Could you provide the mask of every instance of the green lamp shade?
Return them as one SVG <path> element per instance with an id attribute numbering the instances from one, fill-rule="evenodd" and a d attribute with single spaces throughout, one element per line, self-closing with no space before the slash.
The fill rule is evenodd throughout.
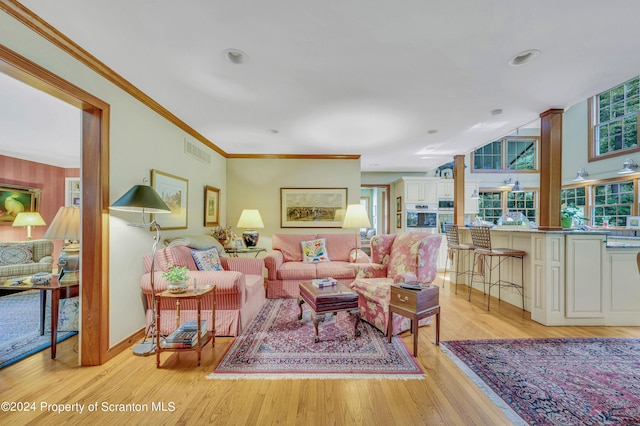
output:
<path id="1" fill-rule="evenodd" d="M 154 189 L 147 185 L 135 185 L 127 192 L 110 206 L 111 209 L 125 211 L 134 211 L 136 212 L 143 211 L 147 213 L 171 213 L 170 209 Z"/>

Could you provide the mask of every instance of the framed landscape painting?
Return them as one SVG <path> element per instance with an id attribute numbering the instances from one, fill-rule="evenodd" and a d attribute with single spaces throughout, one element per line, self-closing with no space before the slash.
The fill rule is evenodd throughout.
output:
<path id="1" fill-rule="evenodd" d="M 219 189 L 211 186 L 206 185 L 205 188 L 205 195 L 204 204 L 205 208 L 204 217 L 204 226 L 214 226 L 219 225 L 219 216 L 220 204 Z"/>
<path id="2" fill-rule="evenodd" d="M 164 229 L 183 229 L 187 228 L 188 208 L 188 180 L 152 169 L 151 180 L 151 185 L 157 192 L 170 209 L 172 213 L 166 214 L 157 214 L 153 215 L 158 224 Z"/>
<path id="3" fill-rule="evenodd" d="M 32 188 L 17 186 L 6 184 L 0 184 L 0 225 L 12 225 L 16 215 L 21 212 L 35 212 L 39 211 L 39 203 L 41 190 L 37 188 Z"/>
<path id="4" fill-rule="evenodd" d="M 347 188 L 281 188 L 281 227 L 286 228 L 339 228 L 342 224 L 342 218 L 347 206 Z"/>

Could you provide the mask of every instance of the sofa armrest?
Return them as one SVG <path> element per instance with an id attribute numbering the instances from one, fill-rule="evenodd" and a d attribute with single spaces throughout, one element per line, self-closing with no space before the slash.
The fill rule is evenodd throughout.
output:
<path id="1" fill-rule="evenodd" d="M 43 256 L 38 262 L 38 263 L 43 264 L 53 264 L 54 260 L 53 256 Z"/>
<path id="2" fill-rule="evenodd" d="M 353 263 L 370 263 L 371 261 L 369 255 L 360 249 L 354 249 L 351 249 L 349 256 L 349 261 Z"/>
<path id="3" fill-rule="evenodd" d="M 220 259 L 223 268 L 227 271 L 235 271 L 251 275 L 257 275 L 264 276 L 264 259 L 254 258 L 226 257 L 221 257 Z"/>
<path id="4" fill-rule="evenodd" d="M 351 263 L 350 266 L 356 269 L 356 278 L 387 278 L 387 265 L 378 264 L 374 263 Z"/>
<path id="5" fill-rule="evenodd" d="M 281 251 L 277 250 L 273 250 L 267 254 L 264 258 L 264 263 L 268 273 L 268 279 L 273 281 L 277 279 L 277 271 L 284 262 L 284 257 Z"/>
<path id="6" fill-rule="evenodd" d="M 441 243 L 441 237 L 432 236 L 419 241 L 417 264 L 417 280 L 423 283 L 430 283 L 435 280 L 437 273 L 437 260 L 439 252 L 439 248 Z"/>

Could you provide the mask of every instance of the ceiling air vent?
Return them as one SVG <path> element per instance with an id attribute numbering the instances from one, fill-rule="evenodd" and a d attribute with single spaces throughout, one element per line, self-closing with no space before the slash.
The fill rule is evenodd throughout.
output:
<path id="1" fill-rule="evenodd" d="M 210 154 L 199 147 L 190 142 L 185 138 L 184 143 L 184 153 L 196 159 L 205 163 L 210 164 L 211 162 L 211 158 Z"/>

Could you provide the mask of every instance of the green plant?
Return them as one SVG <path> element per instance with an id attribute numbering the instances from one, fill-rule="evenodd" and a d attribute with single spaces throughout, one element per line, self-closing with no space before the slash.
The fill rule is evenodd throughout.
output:
<path id="1" fill-rule="evenodd" d="M 189 271 L 187 267 L 179 267 L 169 263 L 169 268 L 168 272 L 163 272 L 162 277 L 169 282 L 182 282 L 188 280 L 188 271 Z"/>
<path id="2" fill-rule="evenodd" d="M 582 209 L 579 208 L 573 205 L 569 205 L 563 204 L 561 208 L 561 218 L 564 219 L 569 219 L 569 218 L 573 219 L 576 225 L 581 225 L 585 220 L 589 220 L 589 218 L 584 216 Z"/>

